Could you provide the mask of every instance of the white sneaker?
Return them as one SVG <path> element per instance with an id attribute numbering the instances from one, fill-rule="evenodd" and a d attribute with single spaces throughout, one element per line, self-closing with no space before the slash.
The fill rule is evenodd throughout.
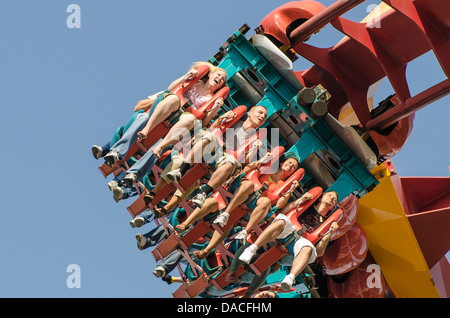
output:
<path id="1" fill-rule="evenodd" d="M 119 183 L 114 180 L 110 180 L 112 181 L 108 182 L 108 186 L 110 190 L 111 191 L 112 191 L 120 185 L 117 184 Z"/>
<path id="2" fill-rule="evenodd" d="M 202 208 L 204 203 L 206 199 L 206 194 L 202 192 L 199 192 L 192 200 L 192 202 L 198 206 L 196 207 Z"/>
<path id="3" fill-rule="evenodd" d="M 128 173 L 122 180 L 123 187 L 124 186 L 128 188 L 132 188 L 137 180 L 137 175 L 133 173 Z"/>
<path id="4" fill-rule="evenodd" d="M 133 219 L 134 220 L 129 221 L 130 226 L 133 228 L 137 227 L 138 228 L 145 224 L 145 219 L 142 217 L 137 217 Z"/>
<path id="5" fill-rule="evenodd" d="M 244 263 L 249 264 L 252 258 L 255 256 L 258 249 L 258 248 L 256 245 L 252 244 L 252 245 L 245 249 L 243 253 L 239 256 L 239 260 L 243 261 Z"/>
<path id="6" fill-rule="evenodd" d="M 137 217 L 134 219 L 134 223 L 137 228 L 138 228 L 144 225 L 145 221 L 146 220 L 142 217 Z"/>
<path id="7" fill-rule="evenodd" d="M 117 187 L 113 189 L 113 197 L 116 202 L 119 202 L 123 197 L 124 193 L 122 189 L 123 188 Z"/>
<path id="8" fill-rule="evenodd" d="M 118 161 L 120 160 L 119 154 L 116 150 L 111 150 L 107 155 L 106 154 L 104 158 L 105 160 L 105 164 L 111 167 Z"/>
<path id="9" fill-rule="evenodd" d="M 294 284 L 295 280 L 295 278 L 293 274 L 290 274 L 286 276 L 285 277 L 281 283 L 281 289 L 286 292 L 290 290 Z"/>
<path id="10" fill-rule="evenodd" d="M 157 277 L 164 277 L 165 275 L 165 269 L 163 268 L 164 267 L 158 266 L 154 269 L 153 274 Z"/>
<path id="11" fill-rule="evenodd" d="M 248 233 L 244 230 L 241 230 L 235 237 L 236 240 L 245 241 L 247 238 Z"/>
<path id="12" fill-rule="evenodd" d="M 101 158 L 103 151 L 102 147 L 95 145 L 93 145 L 91 149 L 92 151 L 92 153 L 95 159 L 97 159 Z"/>
<path id="13" fill-rule="evenodd" d="M 173 182 L 178 183 L 180 180 L 182 176 L 179 168 L 176 169 L 168 173 L 167 174 L 167 178 Z"/>
<path id="14" fill-rule="evenodd" d="M 213 222 L 213 223 L 217 224 L 222 227 L 226 224 L 227 224 L 229 218 L 229 214 L 225 212 L 221 212 L 217 217 Z"/>
<path id="15" fill-rule="evenodd" d="M 147 241 L 145 237 L 140 233 L 138 233 L 135 235 L 137 242 L 138 247 L 141 251 L 144 248 Z"/>

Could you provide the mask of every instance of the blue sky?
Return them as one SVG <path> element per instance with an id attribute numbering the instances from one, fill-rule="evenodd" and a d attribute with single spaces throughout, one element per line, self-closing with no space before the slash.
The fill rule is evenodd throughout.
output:
<path id="1" fill-rule="evenodd" d="M 1 39 L 0 62 L 0 100 L 3 149 L 0 161 L 5 170 L 1 183 L 0 262 L 0 297 L 170 297 L 179 285 L 168 285 L 152 275 L 155 262 L 149 250 L 139 251 L 136 247 L 135 230 L 128 225 L 130 217 L 126 209 L 132 200 L 115 203 L 97 166 L 101 163 L 93 159 L 90 148 L 94 144 L 104 144 L 116 128 L 126 122 L 138 100 L 167 87 L 171 81 L 185 73 L 193 61 L 209 59 L 227 39 L 245 22 L 251 27 L 250 36 L 265 15 L 287 1 L 257 0 L 214 2 L 204 0 L 176 1 L 26 0 L 2 0 L 0 4 L 0 33 Z M 393 161 L 400 176 L 448 176 L 449 154 L 448 138 L 449 98 L 447 97 L 417 112 L 414 130 L 406 145 Z M 413 94 L 442 79 L 442 73 L 430 54 L 411 67 L 410 84 Z M 65 10 L 72 2 L 81 8 L 81 28 L 68 29 L 66 20 L 69 15 Z M 81 268 L 81 288 L 67 288 L 67 267 L 75 263 Z M 323 47 L 335 44 L 342 36 L 327 29 L 317 35 Z M 367 13 L 367 6 L 379 1 L 368 1 L 348 17 L 359 22 Z M 393 91 L 383 85 L 377 95 L 382 99 Z M 147 225 L 141 232 L 149 231 L 153 225 Z M 334 1 L 320 1 L 327 6 Z M 296 70 L 305 69 L 296 65 Z"/>

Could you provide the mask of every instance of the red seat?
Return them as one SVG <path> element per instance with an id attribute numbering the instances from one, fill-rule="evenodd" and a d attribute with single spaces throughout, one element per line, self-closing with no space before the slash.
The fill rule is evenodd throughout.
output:
<path id="1" fill-rule="evenodd" d="M 316 229 L 308 229 L 301 235 L 305 238 L 309 240 L 312 244 L 316 244 L 321 238 L 329 229 L 332 223 L 338 221 L 342 214 L 342 209 L 338 209 L 333 211 L 331 215 L 326 218 Z M 300 216 L 313 204 L 322 193 L 322 189 L 320 187 L 316 187 L 307 192 L 313 194 L 313 199 L 306 201 L 304 206 L 299 207 L 294 209 L 290 212 L 287 215 L 295 229 L 300 230 L 302 227 L 301 223 L 299 220 Z"/>

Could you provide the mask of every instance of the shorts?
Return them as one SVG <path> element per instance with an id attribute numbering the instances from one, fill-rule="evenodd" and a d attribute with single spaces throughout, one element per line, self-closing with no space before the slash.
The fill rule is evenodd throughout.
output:
<path id="1" fill-rule="evenodd" d="M 232 165 L 230 173 L 230 177 L 238 175 L 242 170 L 242 166 L 234 156 L 230 154 L 226 153 L 224 153 L 216 162 L 215 168 L 216 170 L 222 166 L 227 163 L 231 163 Z"/>
<path id="2" fill-rule="evenodd" d="M 308 265 L 312 263 L 316 260 L 317 256 L 317 252 L 315 246 L 308 240 L 300 236 L 288 245 L 287 248 L 294 257 L 299 254 L 302 248 L 307 246 L 311 247 L 312 251 L 311 255 L 308 261 Z M 274 219 L 273 223 L 277 220 L 281 220 L 285 221 L 285 225 L 283 230 L 277 237 L 277 239 L 281 240 L 286 240 L 290 235 L 296 231 L 291 222 L 285 214 L 280 214 Z"/>
<path id="3" fill-rule="evenodd" d="M 172 160 L 170 161 L 162 172 L 160 176 L 165 182 L 170 183 L 172 183 L 171 182 L 169 178 L 168 180 L 167 173 L 172 171 L 180 167 L 184 160 L 181 156 L 175 155 L 173 157 L 172 155 Z M 181 198 L 181 200 L 183 200 L 187 198 L 195 189 L 199 188 L 200 184 L 200 180 L 198 180 L 186 190 L 184 194 L 178 188 L 175 192 L 174 195 Z"/>

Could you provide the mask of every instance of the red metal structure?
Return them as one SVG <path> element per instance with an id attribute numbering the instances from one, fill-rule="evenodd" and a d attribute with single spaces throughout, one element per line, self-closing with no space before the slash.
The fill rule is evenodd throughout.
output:
<path id="1" fill-rule="evenodd" d="M 450 89 L 450 2 L 446 0 L 383 0 L 378 8 L 362 22 L 353 22 L 341 16 L 365 0 L 340 0 L 326 8 L 314 1 L 292 1 L 274 10 L 263 19 L 259 28 L 260 32 L 272 38 L 286 54 L 297 54 L 314 64 L 307 70 L 294 72 L 304 86 L 311 87 L 322 84 L 332 97 L 328 103 L 328 112 L 342 121 L 348 113 L 348 109 L 356 115 L 359 133 L 371 146 L 382 161 L 392 158 L 404 145 L 412 130 L 415 112 L 448 94 Z M 398 178 L 391 161 L 387 160 L 386 169 L 395 188 L 393 196 L 401 201 L 402 211 L 414 233 L 429 269 L 438 264 L 442 273 L 434 276 L 440 286 L 441 297 L 447 297 L 445 290 L 449 290 L 448 262 L 444 256 L 450 246 L 450 236 L 446 229 L 450 223 L 450 181 L 448 177 L 438 178 Z M 433 52 L 447 78 L 412 97 L 406 76 L 406 69 L 409 63 L 429 51 Z M 345 37 L 333 47 L 321 48 L 310 45 L 304 42 L 327 25 L 331 25 Z M 385 78 L 389 81 L 395 93 L 374 109 L 368 101 L 371 88 Z M 354 212 L 346 227 L 353 226 L 356 217 Z M 341 293 L 343 297 L 358 296 Z"/>

